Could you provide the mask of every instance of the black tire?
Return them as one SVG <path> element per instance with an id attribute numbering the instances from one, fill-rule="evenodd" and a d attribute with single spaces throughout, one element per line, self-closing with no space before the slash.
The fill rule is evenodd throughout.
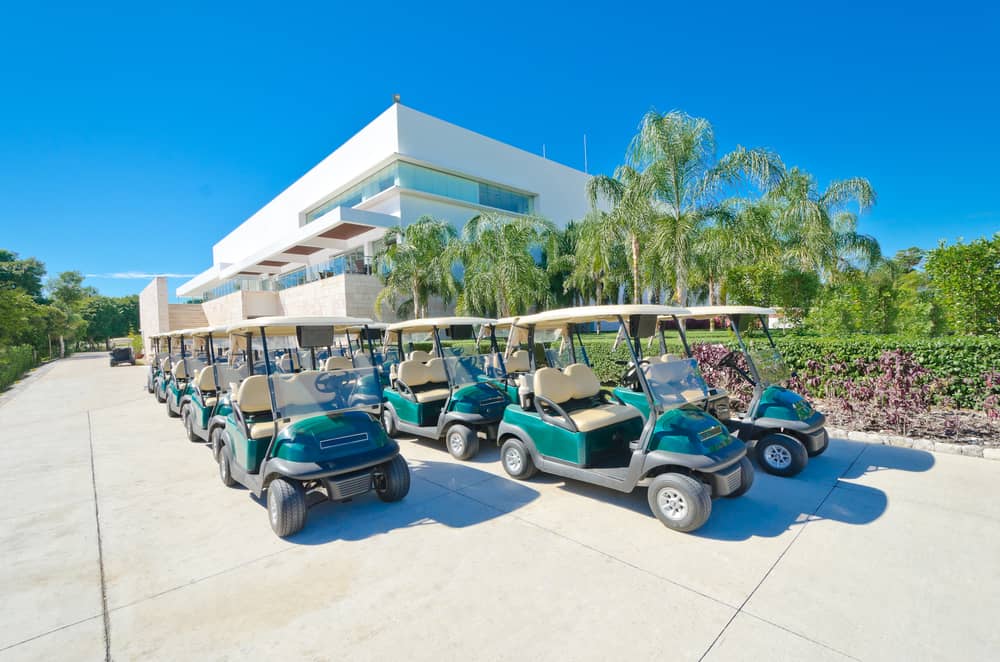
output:
<path id="1" fill-rule="evenodd" d="M 459 423 L 451 424 L 446 430 L 445 435 L 445 440 L 446 448 L 452 456 L 459 460 L 468 460 L 477 454 L 479 450 L 479 441 L 477 433 L 474 429 Z"/>
<path id="2" fill-rule="evenodd" d="M 230 463 L 228 455 L 223 448 L 219 454 L 219 460 L 218 464 L 219 470 L 219 475 L 222 482 L 225 486 L 230 487 L 235 486 L 235 481 L 232 477 Z"/>
<path id="3" fill-rule="evenodd" d="M 824 435 L 824 439 L 823 443 L 819 449 L 814 451 L 807 449 L 807 453 L 810 458 L 818 456 L 825 452 L 829 446 L 829 435 L 825 428 L 823 430 Z"/>
<path id="4" fill-rule="evenodd" d="M 522 441 L 512 436 L 501 446 L 501 462 L 508 475 L 519 480 L 527 480 L 534 476 L 537 470 L 529 451 Z"/>
<path id="5" fill-rule="evenodd" d="M 382 424 L 388 436 L 393 437 L 397 436 L 399 432 L 394 411 L 388 407 L 383 407 Z"/>
<path id="6" fill-rule="evenodd" d="M 202 439 L 194 432 L 194 422 L 191 404 L 184 404 L 181 409 L 181 418 L 188 438 L 190 442 L 202 442 Z"/>
<path id="7" fill-rule="evenodd" d="M 765 472 L 782 477 L 791 477 L 796 475 L 804 469 L 808 462 L 808 455 L 804 446 L 798 439 L 783 433 L 770 433 L 756 442 L 754 449 L 758 463 Z"/>
<path id="8" fill-rule="evenodd" d="M 303 528 L 306 518 L 306 507 L 305 490 L 300 482 L 278 477 L 270 483 L 267 489 L 267 504 L 268 514 L 272 529 L 276 535 L 283 538 L 294 534 Z"/>
<path id="9" fill-rule="evenodd" d="M 215 461 L 219 462 L 223 445 L 222 440 L 222 427 L 217 426 L 210 431 L 210 439 L 213 457 L 214 457 Z"/>
<path id="10" fill-rule="evenodd" d="M 397 455 L 391 460 L 380 466 L 381 475 L 376 480 L 376 491 L 379 498 L 385 502 L 394 502 L 403 499 L 408 493 L 410 486 L 410 473 L 407 462 L 401 455 Z"/>
<path id="11" fill-rule="evenodd" d="M 656 476 L 649 485 L 647 498 L 650 509 L 660 522 L 670 529 L 682 532 L 690 532 L 698 529 L 708 520 L 712 509 L 711 497 L 708 487 L 692 477 L 677 473 L 668 472 Z"/>
<path id="12" fill-rule="evenodd" d="M 739 463 L 741 471 L 741 484 L 739 488 L 725 497 L 730 498 L 734 498 L 739 497 L 746 493 L 752 487 L 754 480 L 754 469 L 750 459 L 744 456 Z"/>
<path id="13" fill-rule="evenodd" d="M 154 393 L 154 387 L 152 383 L 147 380 L 147 391 L 150 395 Z"/>

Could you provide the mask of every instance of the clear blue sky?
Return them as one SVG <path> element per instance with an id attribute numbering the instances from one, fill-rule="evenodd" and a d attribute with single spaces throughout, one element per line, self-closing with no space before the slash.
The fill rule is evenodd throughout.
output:
<path id="1" fill-rule="evenodd" d="M 875 235 L 888 253 L 910 245 L 933 247 L 939 239 L 973 238 L 1000 230 L 1000 111 L 1000 10 L 986 1 L 977 4 L 765 3 L 650 3 L 642 11 L 629 3 L 440 3 L 342 2 L 302 3 L 124 3 L 100 7 L 9 2 L 0 25 L 0 246 L 43 259 L 51 273 L 75 268 L 85 273 L 197 273 L 211 264 L 211 245 L 388 106 L 393 93 L 401 93 L 404 104 L 525 149 L 582 168 L 582 134 L 588 134 L 590 172 L 612 171 L 644 111 L 679 109 L 711 120 L 723 151 L 737 144 L 766 146 L 825 181 L 854 175 L 871 178 L 880 196 L 877 208 L 862 218 L 861 230 Z M 148 279 L 91 278 L 87 282 L 113 295 L 139 291 Z"/>

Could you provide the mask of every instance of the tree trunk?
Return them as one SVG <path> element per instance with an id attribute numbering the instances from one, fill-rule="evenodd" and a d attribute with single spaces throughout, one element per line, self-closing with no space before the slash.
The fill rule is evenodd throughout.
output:
<path id="1" fill-rule="evenodd" d="M 675 260 L 676 295 L 677 304 L 681 306 L 686 306 L 687 290 L 687 278 L 686 267 L 683 263 L 683 259 L 679 254 Z"/>
<path id="2" fill-rule="evenodd" d="M 60 343 L 60 358 L 64 358 L 65 356 L 65 342 L 64 337 L 61 333 L 59 337 Z"/>
<path id="3" fill-rule="evenodd" d="M 633 299 L 632 303 L 641 303 L 640 298 L 641 289 L 639 279 L 639 258 L 640 250 L 639 239 L 637 235 L 631 234 L 631 241 L 632 264 L 633 286 Z"/>
<path id="4" fill-rule="evenodd" d="M 419 295 L 419 289 L 414 285 L 412 289 L 413 305 L 413 310 L 414 318 L 418 318 L 422 317 L 421 303 Z"/>
<path id="5" fill-rule="evenodd" d="M 603 304 L 603 284 L 599 276 L 595 286 L 595 292 L 597 306 Z"/>
<path id="6" fill-rule="evenodd" d="M 48 358 L 51 359 L 52 357 L 53 351 L 52 342 L 52 338 L 51 334 L 47 334 L 48 344 Z"/>

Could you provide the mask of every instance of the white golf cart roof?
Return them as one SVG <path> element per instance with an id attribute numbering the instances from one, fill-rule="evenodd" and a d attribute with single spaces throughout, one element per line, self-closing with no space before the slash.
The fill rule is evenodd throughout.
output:
<path id="1" fill-rule="evenodd" d="M 647 304 L 624 304 L 620 305 L 607 305 L 575 307 L 552 310 L 516 318 L 513 324 L 519 327 L 554 328 L 561 327 L 569 324 L 593 322 L 600 321 L 617 322 L 619 317 L 626 318 L 641 315 L 663 316 L 684 315 L 689 311 L 685 308 L 670 306 Z"/>
<path id="2" fill-rule="evenodd" d="M 297 327 L 323 327 L 342 328 L 360 327 L 370 323 L 370 319 L 341 316 L 269 316 L 243 320 L 226 327 L 226 332 L 230 334 L 245 333 L 264 327 L 270 335 L 294 335 Z"/>
<path id="3" fill-rule="evenodd" d="M 203 337 L 217 334 L 221 335 L 225 333 L 228 327 L 224 326 L 206 326 L 179 330 L 172 333 L 172 335 L 182 335 L 188 337 Z"/>
<path id="4" fill-rule="evenodd" d="M 417 319 L 390 324 L 386 327 L 386 331 L 390 333 L 406 331 L 413 332 L 430 331 L 436 328 L 445 328 L 453 326 L 474 325 L 488 325 L 492 324 L 496 321 L 490 318 L 472 317 L 446 317 Z"/>
<path id="5" fill-rule="evenodd" d="M 739 305 L 718 305 L 716 306 L 701 306 L 689 307 L 687 314 L 678 314 L 677 316 L 681 318 L 696 319 L 705 319 L 735 315 L 763 315 L 767 316 L 776 314 L 776 310 L 769 308 L 753 306 Z"/>

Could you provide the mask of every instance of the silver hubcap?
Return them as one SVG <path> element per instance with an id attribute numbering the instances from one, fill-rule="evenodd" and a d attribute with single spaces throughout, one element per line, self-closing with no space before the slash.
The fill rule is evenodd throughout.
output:
<path id="1" fill-rule="evenodd" d="M 460 434 L 456 432 L 449 435 L 448 439 L 450 448 L 454 454 L 458 454 L 462 453 L 465 446 L 463 438 Z"/>
<path id="2" fill-rule="evenodd" d="M 668 519 L 675 520 L 680 520 L 688 513 L 688 505 L 684 496 L 677 490 L 671 487 L 665 487 L 658 492 L 657 497 L 657 502 L 661 511 Z"/>
<path id="3" fill-rule="evenodd" d="M 516 474 L 521 472 L 522 466 L 522 461 L 521 454 L 515 449 L 512 448 L 507 450 L 504 456 L 504 461 L 507 467 L 511 472 Z"/>
<path id="4" fill-rule="evenodd" d="M 764 458 L 767 463 L 774 468 L 779 469 L 784 469 L 791 465 L 792 459 L 790 452 L 782 446 L 777 444 L 771 444 L 764 450 Z"/>

